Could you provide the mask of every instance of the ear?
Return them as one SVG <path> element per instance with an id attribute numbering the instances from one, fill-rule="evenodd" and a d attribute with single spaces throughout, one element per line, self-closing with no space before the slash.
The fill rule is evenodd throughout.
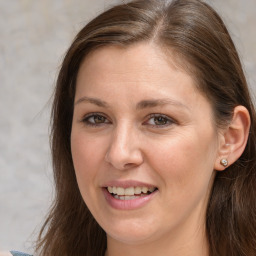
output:
<path id="1" fill-rule="evenodd" d="M 227 167 L 231 165 L 241 156 L 246 146 L 248 138 L 250 126 L 250 116 L 248 110 L 243 106 L 235 106 L 233 117 L 231 122 L 225 130 L 220 134 L 219 143 L 218 154 L 215 163 L 215 170 L 222 171 Z M 224 166 L 221 162 L 222 159 L 226 159 L 228 162 L 227 166 Z"/>

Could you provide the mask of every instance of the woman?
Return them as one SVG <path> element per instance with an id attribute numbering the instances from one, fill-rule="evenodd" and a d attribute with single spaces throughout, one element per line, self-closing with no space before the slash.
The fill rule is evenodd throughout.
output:
<path id="1" fill-rule="evenodd" d="M 201 256 L 233 255 L 256 255 L 256 221 L 255 188 L 256 184 L 255 151 L 255 110 L 249 94 L 245 78 L 237 52 L 225 26 L 214 10 L 205 3 L 197 0 L 158 1 L 150 0 L 139 0 L 114 7 L 95 18 L 79 32 L 65 56 L 58 78 L 52 113 L 52 149 L 56 194 L 54 204 L 41 231 L 37 246 L 37 253 L 41 255 L 103 255 L 107 256 L 124 255 L 191 255 Z"/>

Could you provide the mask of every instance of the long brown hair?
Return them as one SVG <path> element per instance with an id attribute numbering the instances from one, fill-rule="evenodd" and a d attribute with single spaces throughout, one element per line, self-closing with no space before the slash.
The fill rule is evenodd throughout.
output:
<path id="1" fill-rule="evenodd" d="M 163 49 L 167 56 L 170 49 L 174 52 L 182 68 L 191 74 L 197 82 L 198 88 L 210 101 L 215 115 L 216 127 L 225 126 L 232 118 L 234 108 L 239 105 L 245 106 L 249 111 L 251 118 L 251 127 L 247 145 L 241 157 L 223 172 L 217 172 L 207 208 L 206 225 L 210 256 L 225 255 L 233 256 L 256 255 L 256 120 L 255 109 L 249 95 L 247 84 L 236 49 L 226 28 L 218 14 L 207 4 L 199 0 L 176 0 L 172 1 L 156 0 L 138 0 L 113 7 L 95 18 L 80 31 L 69 48 L 63 62 L 58 77 L 52 111 L 52 156 L 56 193 L 54 203 L 39 236 L 37 250 L 40 255 L 68 256 L 72 255 L 103 256 L 106 249 L 106 234 L 94 219 L 83 200 L 78 189 L 71 155 L 70 142 L 74 99 L 77 73 L 81 63 L 89 52 L 108 45 L 116 45 L 127 47 L 138 42 L 151 41 Z"/>

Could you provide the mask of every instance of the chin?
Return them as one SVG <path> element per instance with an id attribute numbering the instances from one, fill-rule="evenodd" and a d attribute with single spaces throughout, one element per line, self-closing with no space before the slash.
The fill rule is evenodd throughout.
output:
<path id="1" fill-rule="evenodd" d="M 136 223 L 136 221 L 125 221 L 123 220 L 121 224 L 117 225 L 117 223 L 112 223 L 111 227 L 106 227 L 105 232 L 106 230 L 107 236 L 107 237 L 118 241 L 123 243 L 130 244 L 139 244 L 143 242 L 150 241 L 152 240 L 152 238 L 156 232 L 153 230 L 152 225 L 145 225 L 145 222 L 141 221 L 141 219 L 138 221 L 141 223 Z"/>
<path id="2" fill-rule="evenodd" d="M 147 234 L 140 232 L 123 232 L 125 231 L 117 233 L 111 234 L 107 233 L 107 237 L 109 238 L 110 237 L 113 239 L 122 243 L 133 245 L 136 245 L 147 242 L 148 241 L 149 243 L 152 239 L 152 234 L 149 235 L 147 232 Z"/>

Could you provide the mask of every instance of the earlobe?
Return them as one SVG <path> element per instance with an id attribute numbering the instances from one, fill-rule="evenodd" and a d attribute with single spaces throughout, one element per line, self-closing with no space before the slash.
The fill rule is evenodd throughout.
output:
<path id="1" fill-rule="evenodd" d="M 218 155 L 215 164 L 215 170 L 222 171 L 226 168 L 234 163 L 242 154 L 245 148 L 247 143 L 250 126 L 250 116 L 248 110 L 243 106 L 235 106 L 233 117 L 231 122 L 225 131 L 222 135 L 219 146 Z"/>

